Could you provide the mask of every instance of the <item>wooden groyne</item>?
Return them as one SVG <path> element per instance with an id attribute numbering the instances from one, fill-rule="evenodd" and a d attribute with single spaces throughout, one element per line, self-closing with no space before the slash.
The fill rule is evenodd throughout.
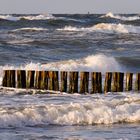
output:
<path id="1" fill-rule="evenodd" d="M 97 93 L 118 92 L 129 91 L 135 91 L 139 92 L 140 90 L 140 73 L 135 74 L 127 72 L 128 73 L 116 72 L 108 72 L 103 76 L 101 72 L 83 72 L 73 71 L 69 72 L 65 71 L 57 72 L 59 71 L 35 71 L 31 70 L 27 71 L 23 70 L 4 70 L 2 85 L 4 87 L 20 88 L 27 89 L 33 89 L 48 90 L 64 92 L 73 93 L 78 93 L 83 94 L 88 93 L 92 94 Z"/>

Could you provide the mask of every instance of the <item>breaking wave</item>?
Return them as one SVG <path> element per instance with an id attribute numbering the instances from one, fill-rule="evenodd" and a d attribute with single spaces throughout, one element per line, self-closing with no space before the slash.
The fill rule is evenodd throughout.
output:
<path id="1" fill-rule="evenodd" d="M 45 126 L 50 124 L 57 125 L 90 125 L 103 124 L 126 123 L 132 123 L 136 122 L 139 123 L 140 121 L 140 95 L 138 94 L 134 94 L 125 93 L 121 94 L 117 94 L 112 96 L 108 95 L 106 97 L 103 95 L 88 95 L 84 96 L 76 95 L 71 96 L 69 95 L 50 95 L 51 97 L 50 98 L 47 94 L 43 101 L 43 98 L 39 98 L 32 95 L 24 96 L 20 99 L 22 97 L 19 97 L 19 101 L 21 100 L 21 103 L 16 104 L 16 100 L 11 101 L 11 105 L 1 105 L 0 110 L 0 127 L 2 128 L 13 127 L 36 126 Z M 60 102 L 60 104 L 56 103 L 52 103 L 52 99 L 53 100 Z M 25 103 L 22 101 L 26 100 L 26 102 Z M 51 100 L 51 104 L 49 103 Z"/>
<path id="2" fill-rule="evenodd" d="M 104 73 L 108 71 L 123 71 L 123 70 L 119 64 L 114 58 L 110 56 L 106 56 L 102 54 L 99 54 L 95 55 L 91 55 L 81 59 L 73 60 L 61 61 L 57 62 L 53 62 L 45 64 L 37 63 L 30 63 L 20 66 L 11 66 L 7 65 L 3 66 L 0 66 L 0 74 L 1 80 L 0 85 L 2 81 L 3 71 L 3 70 L 8 69 L 15 69 L 32 70 L 49 70 L 66 71 L 90 71 L 88 72 L 96 71 L 94 72 L 98 71 Z"/>
<path id="3" fill-rule="evenodd" d="M 53 15 L 49 14 L 41 14 L 39 15 L 34 15 L 30 16 L 32 15 L 28 16 L 19 16 L 5 15 L 0 15 L 0 19 L 2 19 L 12 21 L 16 21 L 24 19 L 27 20 L 43 20 L 54 19 L 55 17 Z"/>
<path id="4" fill-rule="evenodd" d="M 21 28 L 13 30 L 11 31 L 45 31 L 49 29 L 36 27 L 29 28 L 31 27 L 27 27 L 25 28 Z"/>
<path id="5" fill-rule="evenodd" d="M 93 26 L 85 28 L 84 27 L 78 28 L 80 27 L 65 26 L 64 28 L 58 29 L 56 30 L 61 31 L 74 31 L 72 32 L 76 31 L 80 31 L 91 32 L 96 32 L 111 33 L 134 33 L 139 34 L 140 32 L 140 27 L 138 26 L 126 25 L 122 24 L 118 23 L 120 24 L 103 23 L 98 23 L 100 24 L 97 24 Z"/>
<path id="6" fill-rule="evenodd" d="M 19 17 L 15 17 L 11 15 L 0 15 L 0 19 L 13 21 L 17 21 L 21 19 Z"/>
<path id="7" fill-rule="evenodd" d="M 127 21 L 140 20 L 140 16 L 139 15 L 135 16 L 129 16 L 125 17 L 127 16 L 114 15 L 114 14 L 110 12 L 105 15 L 100 17 L 102 18 L 106 18 L 106 17 L 118 19 L 122 20 Z"/>

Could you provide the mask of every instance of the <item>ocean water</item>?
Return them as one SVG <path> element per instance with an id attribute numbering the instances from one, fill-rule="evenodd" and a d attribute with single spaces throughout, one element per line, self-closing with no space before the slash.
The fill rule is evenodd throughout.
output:
<path id="1" fill-rule="evenodd" d="M 131 72 L 135 73 L 140 72 L 140 14 L 131 14 L 127 15 L 108 13 L 106 14 L 87 14 L 83 15 L 77 14 L 72 15 L 64 14 L 49 14 L 27 15 L 8 15 L 0 14 L 0 86 L 1 84 L 4 69 L 46 70 L 64 70 L 68 71 L 72 70 L 83 71 L 99 71 L 103 73 L 110 71 Z M 59 140 L 63 139 L 68 140 L 140 140 L 140 94 L 134 91 L 121 93 L 95 94 L 81 95 L 77 93 L 70 95 L 67 93 L 56 92 L 56 94 L 42 92 L 44 93 L 42 94 L 38 91 L 15 89 L 4 89 L 1 85 L 0 90 L 0 139 L 5 140 Z"/>

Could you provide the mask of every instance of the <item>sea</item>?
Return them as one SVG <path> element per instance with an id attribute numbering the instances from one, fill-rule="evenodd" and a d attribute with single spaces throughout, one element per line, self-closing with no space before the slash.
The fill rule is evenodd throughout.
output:
<path id="1" fill-rule="evenodd" d="M 127 92 L 100 94 L 89 94 L 83 95 L 76 93 L 72 94 L 57 92 L 54 95 L 52 92 L 34 91 L 23 89 L 7 89 L 2 87 L 3 70 L 8 69 L 40 70 L 77 71 L 102 72 L 103 75 L 106 72 L 129 72 L 136 73 L 140 72 L 140 14 L 114 14 L 110 12 L 106 14 L 33 14 L 27 15 L 11 14 L 0 14 L 0 97 L 0 140 L 140 140 L 140 94 L 134 90 Z"/>

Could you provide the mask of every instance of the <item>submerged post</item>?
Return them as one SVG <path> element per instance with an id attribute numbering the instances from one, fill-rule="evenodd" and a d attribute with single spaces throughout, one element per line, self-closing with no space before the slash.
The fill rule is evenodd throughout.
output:
<path id="1" fill-rule="evenodd" d="M 78 72 L 69 72 L 69 93 L 78 93 Z"/>
<path id="2" fill-rule="evenodd" d="M 60 75 L 61 73 L 61 92 L 67 92 L 67 72 L 65 71 L 61 71 Z"/>
<path id="3" fill-rule="evenodd" d="M 26 71 L 24 70 L 17 70 L 16 74 L 17 72 L 17 88 L 26 88 Z"/>
<path id="4" fill-rule="evenodd" d="M 123 90 L 124 74 L 125 73 L 118 72 L 114 72 L 113 75 L 113 84 L 112 91 L 115 92 L 122 92 Z"/>
<path id="5" fill-rule="evenodd" d="M 16 81 L 15 78 L 15 70 L 6 70 L 5 69 L 4 74 L 2 85 L 5 87 L 14 87 L 15 88 Z"/>
<path id="6" fill-rule="evenodd" d="M 127 71 L 126 76 L 126 89 L 125 87 L 126 91 L 131 91 L 132 90 L 133 80 L 133 73 L 128 73 Z"/>
<path id="7" fill-rule="evenodd" d="M 81 72 L 80 75 L 80 93 L 88 93 L 89 91 L 88 87 L 89 89 L 89 72 Z"/>
<path id="8" fill-rule="evenodd" d="M 102 93 L 102 76 L 101 72 L 92 72 L 91 75 L 91 83 L 92 81 L 91 85 L 92 87 L 91 94 L 94 93 Z"/>
<path id="9" fill-rule="evenodd" d="M 137 73 L 136 76 L 136 80 L 135 85 L 136 91 L 140 91 L 140 73 Z"/>
<path id="10" fill-rule="evenodd" d="M 27 71 L 26 85 L 26 88 L 34 88 L 34 84 L 35 76 L 35 71 L 29 70 L 31 71 Z"/>
<path id="11" fill-rule="evenodd" d="M 105 78 L 104 89 L 104 93 L 111 92 L 111 88 L 112 76 L 112 72 L 106 72 Z"/>

